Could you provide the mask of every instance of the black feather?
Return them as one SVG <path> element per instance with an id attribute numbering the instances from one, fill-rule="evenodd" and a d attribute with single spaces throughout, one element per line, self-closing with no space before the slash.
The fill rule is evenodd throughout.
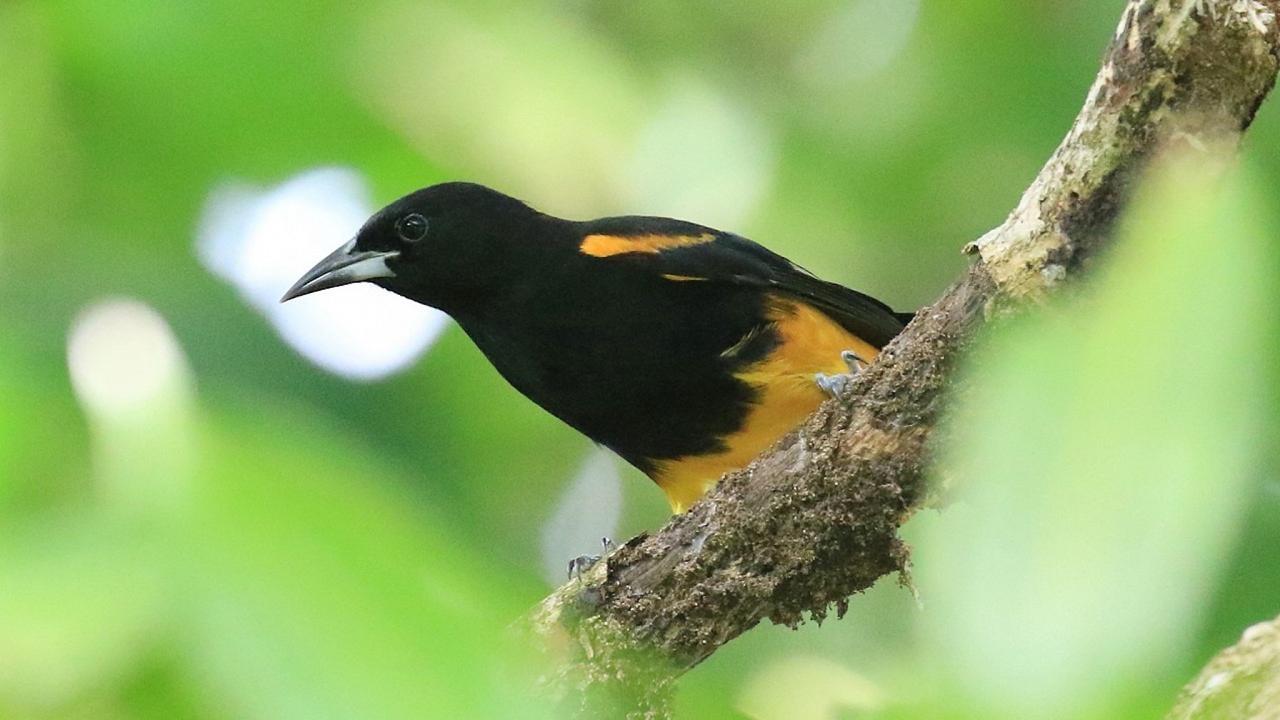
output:
<path id="1" fill-rule="evenodd" d="M 651 264 L 656 272 L 702 278 L 709 280 L 769 289 L 804 301 L 825 313 L 847 330 L 878 348 L 882 347 L 898 334 L 914 314 L 896 312 L 875 298 L 835 283 L 824 281 L 789 260 L 746 238 L 697 225 L 659 218 L 612 218 L 594 223 L 602 226 L 592 232 L 608 232 L 612 226 L 628 227 L 632 234 L 641 226 L 648 231 L 685 235 L 714 234 L 713 242 L 671 249 L 654 256 L 638 256 L 633 260 L 638 263 Z"/>

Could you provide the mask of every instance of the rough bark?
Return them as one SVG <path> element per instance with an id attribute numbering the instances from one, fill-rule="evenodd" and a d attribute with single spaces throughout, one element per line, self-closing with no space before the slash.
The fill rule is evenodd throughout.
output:
<path id="1" fill-rule="evenodd" d="M 896 570 L 905 578 L 909 552 L 896 531 L 923 499 L 929 445 L 956 359 L 993 308 L 1033 302 L 1084 270 L 1106 242 L 1135 178 L 1158 148 L 1171 143 L 1210 149 L 1232 144 L 1248 125 L 1274 82 L 1279 52 L 1275 18 L 1280 0 L 1131 0 L 1125 7 L 1099 73 L 1072 128 L 1006 221 L 964 249 L 976 259 L 966 274 L 914 320 L 839 401 L 828 402 L 799 429 L 741 471 L 726 476 L 707 497 L 658 532 L 632 539 L 580 580 L 572 581 L 547 598 L 526 620 L 527 629 L 547 650 L 546 686 L 566 704 L 566 713 L 589 717 L 667 717 L 672 680 L 765 618 L 794 627 L 807 616 L 821 621 L 831 609 L 842 615 L 849 597 Z"/>
<path id="2" fill-rule="evenodd" d="M 1225 718 L 1236 720 L 1275 720 L 1280 717 L 1280 617 L 1272 621 L 1259 623 L 1247 629 L 1237 644 L 1219 653 L 1184 690 L 1165 720 L 1207 720 Z"/>

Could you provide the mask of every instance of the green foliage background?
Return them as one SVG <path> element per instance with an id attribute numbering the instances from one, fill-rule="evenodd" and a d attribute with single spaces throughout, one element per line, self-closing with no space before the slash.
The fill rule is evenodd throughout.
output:
<path id="1" fill-rule="evenodd" d="M 530 666 L 507 642 L 503 627 L 545 592 L 535 539 L 590 444 L 510 390 L 455 327 L 411 370 L 375 384 L 350 383 L 316 368 L 285 346 L 262 317 L 199 264 L 192 246 L 209 192 L 231 178 L 271 186 L 314 166 L 354 166 L 371 182 L 378 203 L 429 183 L 464 178 L 499 187 L 549 212 L 578 217 L 677 210 L 757 239 L 820 273 L 908 309 L 930 301 L 965 267 L 958 247 L 1000 222 L 1066 130 L 1086 91 L 1121 8 L 1120 1 L 915 3 L 813 0 L 795 3 L 329 2 L 12 0 L 0 5 L 0 716 L 23 718 L 550 717 L 518 691 Z M 1276 229 L 1280 114 L 1265 105 L 1245 145 L 1246 166 L 1219 187 L 1175 168 L 1145 190 L 1110 269 L 1077 296 L 994 332 L 975 356 L 945 452 L 947 475 L 975 489 L 950 510 L 913 519 L 920 601 L 888 581 L 854 602 L 846 619 L 793 631 L 761 626 L 689 674 L 678 697 L 681 717 L 1158 717 L 1193 670 L 1250 624 L 1280 613 L 1280 517 Z M 94 419 L 78 403 L 67 372 L 67 331 L 83 307 L 113 295 L 142 300 L 167 320 L 183 352 L 189 388 L 140 416 Z M 623 536 L 661 525 L 666 504 L 638 474 L 626 482 Z"/>

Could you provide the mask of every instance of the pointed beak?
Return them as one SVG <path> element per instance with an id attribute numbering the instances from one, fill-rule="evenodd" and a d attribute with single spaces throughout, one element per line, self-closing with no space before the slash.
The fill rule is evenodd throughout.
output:
<path id="1" fill-rule="evenodd" d="M 395 273 L 387 265 L 387 259 L 398 256 L 398 251 L 361 251 L 356 249 L 356 241 L 353 239 L 330 254 L 303 275 L 281 298 L 282 302 L 322 290 L 377 278 L 394 277 Z"/>

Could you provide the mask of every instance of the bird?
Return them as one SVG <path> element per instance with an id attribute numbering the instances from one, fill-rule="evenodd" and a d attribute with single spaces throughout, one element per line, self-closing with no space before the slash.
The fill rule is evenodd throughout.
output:
<path id="1" fill-rule="evenodd" d="M 282 302 L 337 286 L 365 281 L 450 315 L 509 384 L 542 408 L 642 471 L 663 491 L 674 514 L 683 513 L 729 471 L 739 469 L 792 430 L 879 354 L 912 317 L 860 292 L 821 279 L 791 261 L 742 236 L 686 221 L 654 216 L 619 216 L 577 222 L 542 213 L 517 199 L 476 183 L 448 182 L 413 191 L 374 213 L 351 239 L 308 270 L 282 297 Z"/>

